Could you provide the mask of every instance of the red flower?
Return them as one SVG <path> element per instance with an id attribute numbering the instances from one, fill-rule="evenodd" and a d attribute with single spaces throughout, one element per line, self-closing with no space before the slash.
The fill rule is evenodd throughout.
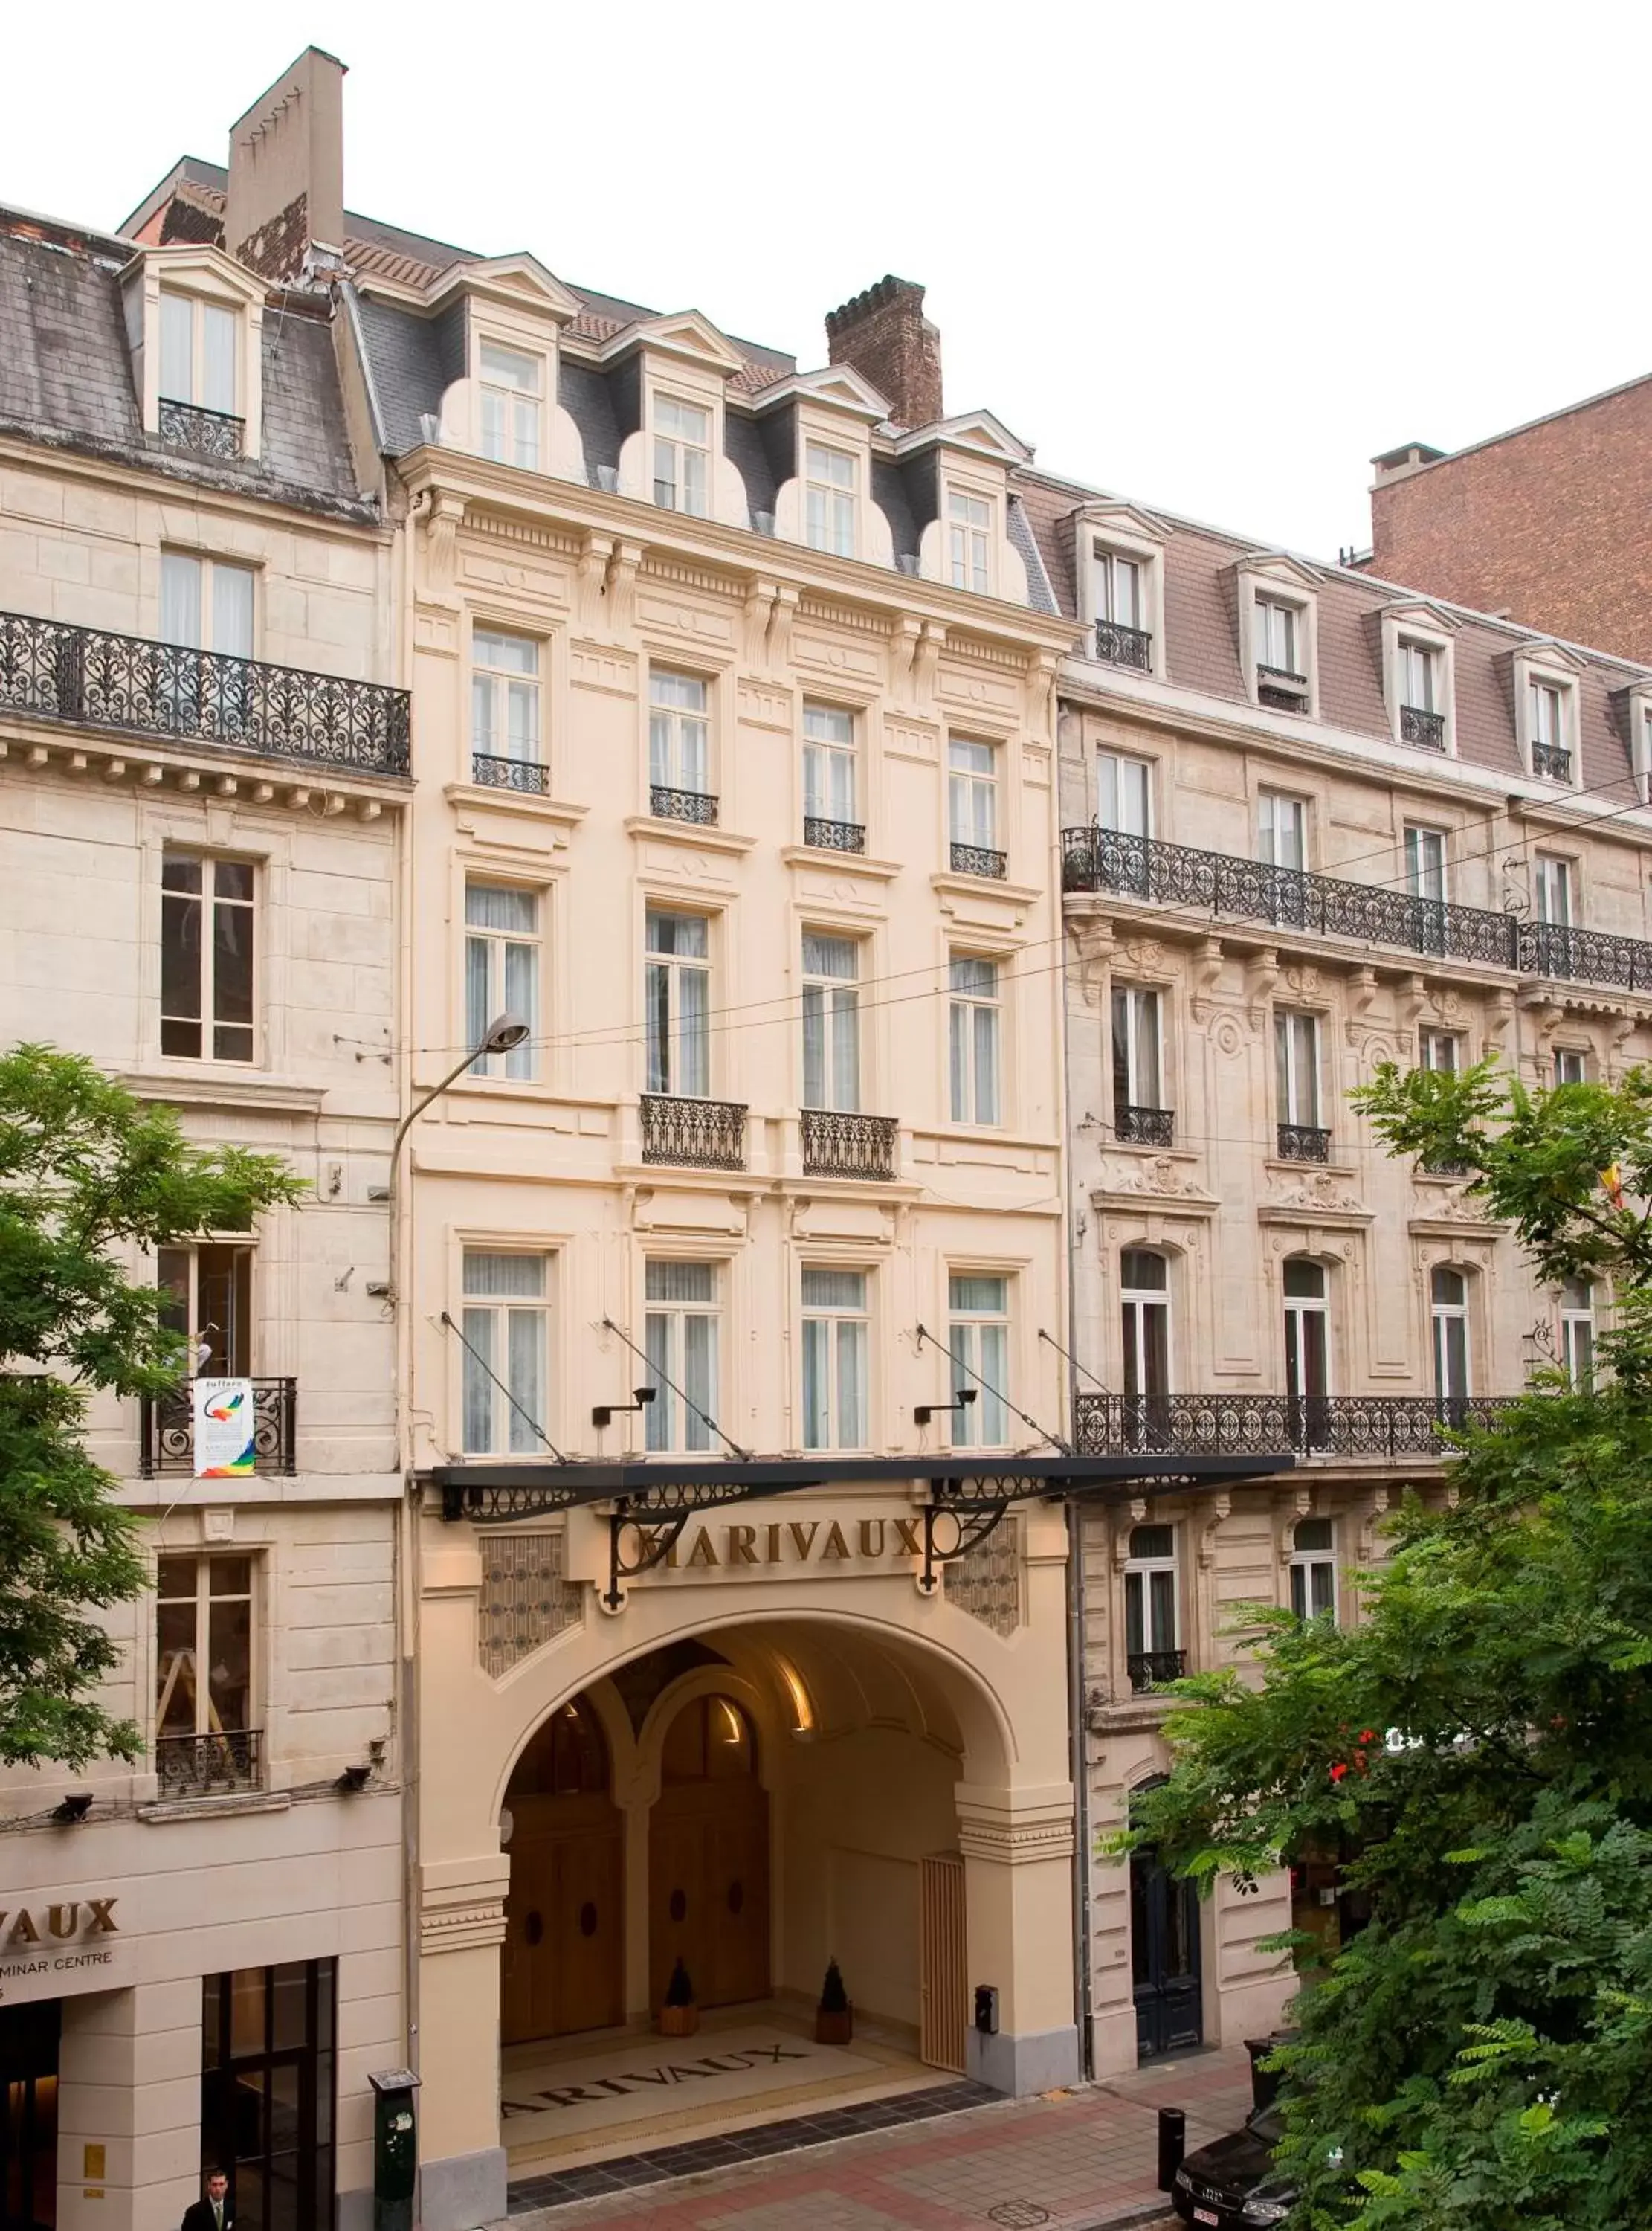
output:
<path id="1" fill-rule="evenodd" d="M 1339 1782 L 1345 1775 L 1348 1770 L 1346 1763 L 1339 1762 L 1330 1767 L 1330 1776 L 1333 1782 Z"/>
<path id="2" fill-rule="evenodd" d="M 1369 1730 L 1362 1730 L 1359 1739 L 1361 1744 L 1369 1746 L 1376 1741 L 1374 1731 Z"/>

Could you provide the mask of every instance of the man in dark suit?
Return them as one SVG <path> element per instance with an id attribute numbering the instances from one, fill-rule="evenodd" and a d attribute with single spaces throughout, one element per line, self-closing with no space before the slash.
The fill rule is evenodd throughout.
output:
<path id="1" fill-rule="evenodd" d="M 236 2213 L 228 2198 L 228 2179 L 223 2171 L 214 2169 L 208 2175 L 205 2196 L 196 2201 L 184 2211 L 180 2231 L 232 2231 L 236 2221 Z"/>

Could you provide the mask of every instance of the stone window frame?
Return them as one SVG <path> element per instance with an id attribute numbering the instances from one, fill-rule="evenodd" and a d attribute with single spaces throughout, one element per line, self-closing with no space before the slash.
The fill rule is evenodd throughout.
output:
<path id="1" fill-rule="evenodd" d="M 1444 718 L 1442 757 L 1454 760 L 1459 755 L 1455 710 L 1455 628 L 1443 614 L 1430 607 L 1407 605 L 1386 608 L 1382 614 L 1383 691 L 1393 741 L 1402 745 L 1403 693 L 1400 682 L 1401 646 L 1410 643 L 1432 652 L 1438 661 L 1438 701 L 1436 708 Z M 1428 747 L 1405 745 L 1407 750 Z"/>
<path id="2" fill-rule="evenodd" d="M 257 462 L 261 454 L 262 407 L 262 327 L 266 284 L 216 247 L 181 243 L 141 249 L 120 275 L 127 335 L 143 430 L 147 436 L 158 436 L 160 418 L 161 295 L 164 291 L 230 310 L 238 319 L 236 415 L 241 422 L 240 462 Z"/>
<path id="3" fill-rule="evenodd" d="M 1522 773 L 1548 791 L 1580 791 L 1584 786 L 1581 744 L 1581 683 L 1584 664 L 1558 643 L 1518 649 L 1513 658 L 1516 733 Z M 1571 779 L 1564 783 L 1535 772 L 1533 755 L 1535 739 L 1531 708 L 1533 686 L 1546 685 L 1559 689 L 1563 725 L 1562 747 L 1571 753 Z"/>
<path id="4" fill-rule="evenodd" d="M 565 1445 L 571 1422 L 561 1414 L 574 1384 L 568 1298 L 572 1238 L 569 1232 L 455 1222 L 444 1232 L 446 1292 L 452 1297 L 449 1313 L 456 1325 L 462 1326 L 466 1297 L 464 1264 L 467 1253 L 525 1255 L 542 1260 L 545 1273 L 541 1305 L 545 1316 L 544 1413 L 538 1421 L 542 1431 Z M 442 1333 L 445 1351 L 442 1386 L 448 1429 L 438 1440 L 438 1445 L 462 1451 L 464 1445 L 464 1368 L 468 1355 L 458 1337 Z M 509 1460 L 509 1451 L 500 1451 L 490 1460 Z"/>
<path id="5" fill-rule="evenodd" d="M 1100 663 L 1115 671 L 1109 662 L 1096 662 L 1094 653 L 1095 585 L 1094 578 L 1097 544 L 1103 546 L 1107 553 L 1133 559 L 1143 567 L 1144 618 L 1151 640 L 1149 677 L 1162 681 L 1167 676 L 1167 651 L 1165 630 L 1165 546 L 1168 534 L 1145 514 L 1125 506 L 1087 506 L 1074 516 L 1074 554 L 1079 618 L 1087 635 L 1081 656 L 1093 663 Z"/>
<path id="6" fill-rule="evenodd" d="M 1317 578 L 1291 559 L 1282 558 L 1242 563 L 1236 569 L 1240 655 L 1247 697 L 1260 710 L 1268 714 L 1279 709 L 1261 705 L 1255 643 L 1255 606 L 1259 601 L 1281 604 L 1293 609 L 1298 617 L 1300 669 L 1307 687 L 1300 711 L 1281 712 L 1281 717 L 1294 721 L 1320 718 L 1320 664 L 1318 638 Z"/>

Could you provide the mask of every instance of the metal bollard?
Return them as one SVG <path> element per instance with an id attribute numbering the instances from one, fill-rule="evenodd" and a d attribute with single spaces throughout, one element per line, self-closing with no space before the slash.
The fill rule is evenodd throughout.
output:
<path id="1" fill-rule="evenodd" d="M 1176 2173 L 1183 2160 L 1185 2150 L 1185 2113 L 1181 2110 L 1162 2107 L 1158 2110 L 1158 2189 L 1166 2192 L 1173 2191 Z"/>

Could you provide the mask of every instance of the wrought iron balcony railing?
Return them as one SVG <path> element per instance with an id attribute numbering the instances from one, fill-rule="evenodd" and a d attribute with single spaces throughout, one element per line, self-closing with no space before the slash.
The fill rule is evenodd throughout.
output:
<path id="1" fill-rule="evenodd" d="M 745 1167 L 745 1131 L 747 1111 L 745 1104 L 647 1093 L 641 1097 L 642 1161 L 649 1163 L 737 1170 Z"/>
<path id="2" fill-rule="evenodd" d="M 1094 891 L 1160 902 L 1220 918 L 1250 921 L 1354 941 L 1363 947 L 1386 947 L 1533 975 L 1602 984 L 1626 990 L 1652 992 L 1652 942 L 1453 903 L 1091 826 L 1063 831 L 1063 889 L 1069 893 Z"/>
<path id="3" fill-rule="evenodd" d="M 655 784 L 650 786 L 650 813 L 655 817 L 701 825 L 716 825 L 719 817 L 719 800 L 717 795 Z"/>
<path id="4" fill-rule="evenodd" d="M 1185 1675 L 1187 1653 L 1182 1649 L 1129 1652 L 1126 1659 L 1127 1672 L 1133 1693 L 1144 1694 L 1158 1684 L 1180 1678 Z"/>
<path id="5" fill-rule="evenodd" d="M 139 1472 L 145 1478 L 165 1473 L 192 1473 L 194 1467 L 194 1381 L 185 1380 L 160 1395 L 140 1398 Z M 253 1379 L 253 1444 L 255 1472 L 264 1475 L 293 1475 L 296 1470 L 296 1380 L 289 1377 Z"/>
<path id="6" fill-rule="evenodd" d="M 258 1789 L 262 1784 L 261 1730 L 246 1730 L 157 1736 L 153 1749 L 160 1796 L 175 1799 Z"/>
<path id="7" fill-rule="evenodd" d="M 410 698 L 403 690 L 17 614 L 0 613 L 0 708 L 91 727 L 229 745 L 246 750 L 381 774 L 407 775 L 410 766 Z"/>
<path id="8" fill-rule="evenodd" d="M 1537 777 L 1569 784 L 1572 779 L 1572 753 L 1568 747 L 1534 740 L 1531 748 L 1533 773 Z"/>
<path id="9" fill-rule="evenodd" d="M 1150 632 L 1102 619 L 1095 623 L 1095 656 L 1098 661 L 1144 672 L 1151 672 L 1152 637 Z"/>
<path id="10" fill-rule="evenodd" d="M 860 854 L 866 850 L 866 831 L 863 824 L 810 815 L 804 819 L 804 843 L 807 847 Z"/>
<path id="11" fill-rule="evenodd" d="M 472 753 L 472 779 L 477 785 L 543 795 L 548 792 L 548 769 L 539 762 L 495 754 Z"/>
<path id="12" fill-rule="evenodd" d="M 1175 1118 L 1172 1109 L 1120 1104 L 1115 1106 L 1114 1135 L 1118 1142 L 1165 1148 L 1174 1146 Z"/>
<path id="13" fill-rule="evenodd" d="M 1257 697 L 1260 704 L 1269 708 L 1296 712 L 1306 711 L 1308 700 L 1308 683 L 1307 676 L 1286 669 L 1260 664 L 1257 669 Z"/>
<path id="14" fill-rule="evenodd" d="M 1442 752 L 1445 747 L 1445 715 L 1442 713 L 1403 704 L 1401 710 L 1401 737 L 1403 741 Z"/>
<path id="15" fill-rule="evenodd" d="M 239 460 L 243 451 L 244 421 L 238 417 L 163 398 L 159 400 L 158 424 L 160 438 L 165 444 L 219 460 Z"/>
<path id="16" fill-rule="evenodd" d="M 1281 1122 L 1276 1126 L 1276 1143 L 1278 1158 L 1284 1161 L 1323 1163 L 1329 1161 L 1333 1133 L 1328 1128 L 1300 1123 Z"/>
<path id="17" fill-rule="evenodd" d="M 1122 1395 L 1081 1390 L 1074 1402 L 1074 1440 L 1081 1454 L 1265 1455 L 1282 1452 L 1374 1461 L 1441 1457 L 1450 1452 L 1443 1435 L 1472 1426 L 1487 1428 L 1520 1397 L 1484 1397 L 1204 1394 Z"/>
<path id="18" fill-rule="evenodd" d="M 897 1119 L 834 1110 L 804 1109 L 801 1112 L 803 1166 L 805 1174 L 890 1181 L 895 1175 L 895 1153 L 898 1128 Z"/>
<path id="19" fill-rule="evenodd" d="M 952 840 L 950 849 L 950 863 L 952 872 L 1002 880 L 1006 876 L 1008 855 L 1003 850 Z"/>

